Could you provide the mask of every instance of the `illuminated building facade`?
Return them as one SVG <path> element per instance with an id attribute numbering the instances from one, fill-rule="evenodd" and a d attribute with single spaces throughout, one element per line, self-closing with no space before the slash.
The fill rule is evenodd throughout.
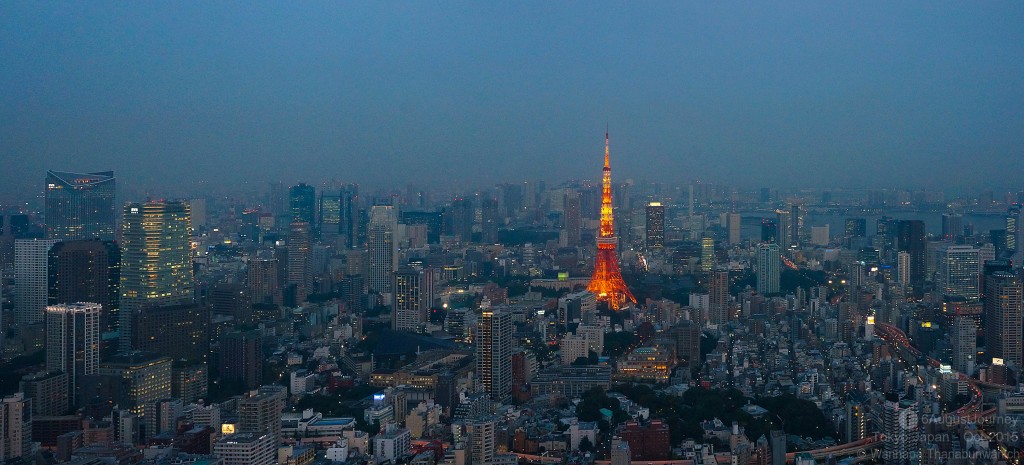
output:
<path id="1" fill-rule="evenodd" d="M 112 171 L 91 173 L 76 173 L 53 171 L 47 171 L 45 205 L 46 234 L 49 239 L 64 240 L 93 239 L 114 240 L 114 214 L 115 179 Z"/>
<path id="2" fill-rule="evenodd" d="M 145 307 L 190 303 L 193 299 L 193 273 L 190 244 L 191 223 L 189 204 L 176 201 L 154 201 L 143 203 L 128 203 L 124 209 L 122 235 L 120 324 L 121 350 L 129 350 L 133 341 L 131 327 L 134 312 L 142 311 Z"/>
<path id="3" fill-rule="evenodd" d="M 433 300 L 434 286 L 433 271 L 416 269 L 409 267 L 403 267 L 394 273 L 393 289 L 394 293 L 394 315 L 392 319 L 392 328 L 401 331 L 420 332 L 427 321 L 427 313 Z"/>
<path id="4" fill-rule="evenodd" d="M 608 134 L 606 132 L 606 142 L 602 184 L 602 198 L 600 216 L 600 228 L 597 240 L 597 255 L 595 261 L 595 269 L 587 289 L 597 295 L 599 300 L 608 302 L 610 308 L 616 310 L 620 308 L 627 302 L 636 303 L 636 300 L 622 278 L 617 253 L 617 238 L 615 234 L 613 213 L 609 142 Z"/>
<path id="5" fill-rule="evenodd" d="M 664 247 L 665 237 L 665 206 L 658 202 L 651 202 L 646 207 L 646 234 L 645 241 L 647 249 Z"/>
<path id="6" fill-rule="evenodd" d="M 512 384 L 511 367 L 513 325 L 511 313 L 486 309 L 481 315 L 475 340 L 476 350 L 476 371 L 485 389 L 495 401 L 503 401 L 510 396 Z"/>
<path id="7" fill-rule="evenodd" d="M 98 371 L 100 376 L 109 379 L 116 387 L 117 395 L 111 397 L 120 407 L 130 410 L 134 415 L 143 416 L 145 405 L 154 401 L 172 397 L 172 360 L 168 357 L 146 352 L 130 352 L 114 356 L 108 361 L 101 363 Z"/>

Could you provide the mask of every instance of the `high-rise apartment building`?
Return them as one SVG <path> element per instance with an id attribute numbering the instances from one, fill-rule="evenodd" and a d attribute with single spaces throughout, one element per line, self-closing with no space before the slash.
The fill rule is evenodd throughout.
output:
<path id="1" fill-rule="evenodd" d="M 120 295 L 120 269 L 121 255 L 119 246 L 114 241 L 92 240 L 77 240 L 57 243 L 49 250 L 48 265 L 48 304 L 52 305 L 79 302 L 91 302 L 99 304 L 102 308 L 100 319 L 100 331 L 105 332 L 116 330 Z"/>
<path id="2" fill-rule="evenodd" d="M 32 400 L 25 397 L 23 393 L 17 393 L 0 399 L 0 461 L 6 462 L 29 456 L 34 452 L 32 445 L 33 440 L 32 433 Z"/>
<path id="3" fill-rule="evenodd" d="M 757 271 L 756 275 L 757 283 L 757 292 L 762 295 L 775 294 L 779 293 L 780 289 L 780 278 L 781 256 L 780 250 L 777 244 L 770 243 L 759 245 L 757 249 Z"/>
<path id="4" fill-rule="evenodd" d="M 779 234 L 778 221 L 774 218 L 763 218 L 761 224 L 761 242 L 768 243 L 778 243 Z"/>
<path id="5" fill-rule="evenodd" d="M 246 283 L 251 302 L 254 304 L 260 303 L 264 304 L 271 303 L 275 303 L 280 304 L 280 296 L 281 292 L 278 275 L 279 264 L 277 259 L 257 259 L 248 260 L 247 264 Z"/>
<path id="6" fill-rule="evenodd" d="M 102 306 L 95 303 L 73 303 L 47 306 L 46 311 L 46 367 L 48 371 L 61 371 L 67 375 L 66 393 L 74 405 L 81 405 L 80 385 L 83 376 L 98 374 L 99 365 L 100 321 Z"/>
<path id="7" fill-rule="evenodd" d="M 280 442 L 282 435 L 281 413 L 286 406 L 287 396 L 287 387 L 272 385 L 261 387 L 244 398 L 238 401 L 238 431 L 242 433 L 269 434 L 274 440 L 274 444 Z"/>
<path id="8" fill-rule="evenodd" d="M 1002 359 L 1003 363 L 1019 370 L 1022 366 L 1022 299 L 1024 299 L 1024 289 L 1021 278 L 1016 274 L 1002 271 L 998 271 L 985 276 L 985 302 L 984 306 L 985 324 L 985 337 L 987 353 L 995 359 Z"/>
<path id="9" fill-rule="evenodd" d="M 47 171 L 45 205 L 46 236 L 48 239 L 65 240 L 92 239 L 113 240 L 115 231 L 115 206 L 115 179 L 112 171 L 91 173 L 76 173 L 53 171 Z"/>
<path id="10" fill-rule="evenodd" d="M 910 283 L 911 261 L 911 257 L 909 252 L 900 251 L 897 255 L 897 282 L 902 289 L 905 289 Z"/>
<path id="11" fill-rule="evenodd" d="M 712 272 L 710 276 L 709 289 L 709 297 L 708 302 L 709 306 L 708 319 L 711 324 L 720 325 L 727 323 L 729 319 L 729 286 L 730 282 L 729 277 L 729 271 L 726 269 L 719 269 Z"/>
<path id="12" fill-rule="evenodd" d="M 741 241 L 741 225 L 742 219 L 740 213 L 729 213 L 726 215 L 727 221 L 728 241 L 730 245 L 738 245 Z"/>
<path id="13" fill-rule="evenodd" d="M 658 202 L 650 202 L 646 208 L 646 225 L 645 244 L 648 249 L 664 247 L 665 243 L 665 206 Z"/>
<path id="14" fill-rule="evenodd" d="M 15 254 L 14 258 L 15 272 L 14 316 L 16 324 L 28 324 L 37 323 L 43 320 L 45 308 L 48 301 L 48 277 L 49 251 L 57 241 L 53 240 L 25 239 L 16 239 L 15 244 Z"/>
<path id="15" fill-rule="evenodd" d="M 972 373 L 976 364 L 977 348 L 977 323 L 974 315 L 955 315 L 953 321 L 953 326 L 950 334 L 951 344 L 953 351 L 953 369 L 962 373 Z"/>
<path id="16" fill-rule="evenodd" d="M 920 441 L 921 431 L 917 405 L 910 401 L 905 400 L 898 402 L 891 400 L 884 402 L 882 416 L 882 426 L 884 437 L 882 463 L 886 465 L 910 465 L 916 463 L 920 453 L 921 445 Z"/>
<path id="17" fill-rule="evenodd" d="M 485 390 L 496 401 L 504 401 L 510 396 L 512 383 L 511 374 L 512 334 L 512 318 L 510 313 L 485 309 L 478 324 L 475 345 L 477 375 L 480 379 Z"/>
<path id="18" fill-rule="evenodd" d="M 394 273 L 393 291 L 394 295 L 394 314 L 392 320 L 393 329 L 401 331 L 418 332 L 422 331 L 427 320 L 429 309 L 433 301 L 434 289 L 434 272 L 429 269 L 425 270 L 408 267 L 402 267 Z"/>
<path id="19" fill-rule="evenodd" d="M 129 203 L 124 207 L 122 234 L 122 258 L 120 274 L 120 341 L 122 350 L 129 350 L 133 339 L 131 325 L 134 313 L 149 307 L 190 303 L 193 299 L 193 274 L 190 238 L 191 231 L 189 207 L 187 203 L 176 201 L 152 201 L 144 203 Z"/>
<path id="20" fill-rule="evenodd" d="M 393 207 L 377 205 L 372 208 L 368 230 L 368 269 L 367 284 L 370 290 L 383 294 L 391 292 L 392 274 L 397 267 L 396 245 L 394 239 L 394 234 L 397 224 L 397 218 Z"/>

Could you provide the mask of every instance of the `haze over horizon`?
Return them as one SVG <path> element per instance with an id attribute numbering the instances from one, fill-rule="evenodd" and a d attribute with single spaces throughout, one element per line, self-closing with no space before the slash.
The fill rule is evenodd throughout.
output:
<path id="1" fill-rule="evenodd" d="M 137 189 L 186 190 L 197 184 L 339 179 L 374 186 L 455 183 L 474 185 L 525 179 L 599 179 L 605 124 L 611 125 L 612 165 L 616 182 L 630 178 L 669 181 L 701 179 L 742 186 L 969 187 L 1020 188 L 1024 160 L 1024 4 L 1016 2 L 952 5 L 927 2 L 831 4 L 792 1 L 781 5 L 714 3 L 623 4 L 606 2 L 488 4 L 461 2 L 259 4 L 238 3 L 43 3 L 0 3 L 0 59 L 4 61 L 0 98 L 0 199 L 41 190 L 46 170 L 115 171 L 120 182 Z"/>

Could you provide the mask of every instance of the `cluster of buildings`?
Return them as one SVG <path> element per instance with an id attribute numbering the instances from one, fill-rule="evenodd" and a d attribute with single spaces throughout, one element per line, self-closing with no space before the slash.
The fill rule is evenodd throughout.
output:
<path id="1" fill-rule="evenodd" d="M 1020 446 L 1024 397 L 1016 388 L 1023 367 L 1020 202 L 975 204 L 997 227 L 982 232 L 944 203 L 887 191 L 812 200 L 799 191 L 784 201 L 770 191 L 741 194 L 721 186 L 612 183 L 607 158 L 604 180 L 571 182 L 550 188 L 542 183 L 505 184 L 436 202 L 420 189 L 365 195 L 355 184 L 272 186 L 259 199 L 204 198 L 117 203 L 114 173 L 48 172 L 40 211 L 5 213 L 0 242 L 4 305 L 0 321 L 0 358 L 7 387 L 0 408 L 0 460 L 16 463 L 190 463 L 229 464 L 392 463 L 474 465 L 525 463 L 632 463 L 678 459 L 695 463 L 824 463 L 875 450 L 885 464 L 935 463 L 954 455 L 997 461 L 1001 450 Z M 691 389 L 736 390 L 751 401 L 741 410 L 709 418 L 678 418 L 615 390 L 634 384 L 649 385 L 660 398 L 679 398 Z M 818 432 L 783 424 L 775 401 L 808 408 Z M 908 205 L 941 206 L 941 230 L 930 232 L 922 219 L 898 219 Z M 841 230 L 825 217 L 842 206 Z M 590 409 L 594 397 L 608 400 L 607 407 Z"/>

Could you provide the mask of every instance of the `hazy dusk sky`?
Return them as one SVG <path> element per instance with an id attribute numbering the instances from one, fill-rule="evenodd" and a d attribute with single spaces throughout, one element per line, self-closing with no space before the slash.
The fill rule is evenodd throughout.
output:
<path id="1" fill-rule="evenodd" d="M 45 170 L 115 170 L 122 184 L 186 190 L 196 183 L 341 180 L 387 186 L 451 182 L 477 185 L 526 179 L 599 179 L 605 124 L 611 126 L 614 177 L 668 181 L 711 180 L 740 186 L 865 187 L 1021 187 L 1024 183 L 1024 2 L 717 2 L 418 2 L 52 2 L 2 1 L 0 7 L 0 197 L 42 189 Z"/>

